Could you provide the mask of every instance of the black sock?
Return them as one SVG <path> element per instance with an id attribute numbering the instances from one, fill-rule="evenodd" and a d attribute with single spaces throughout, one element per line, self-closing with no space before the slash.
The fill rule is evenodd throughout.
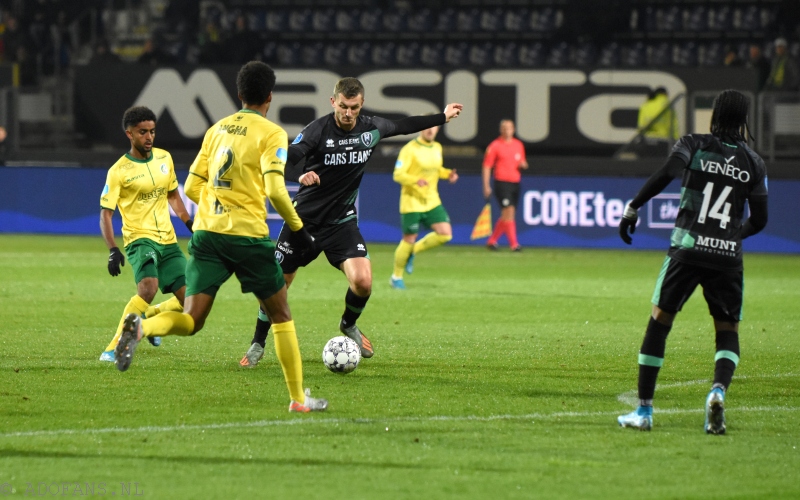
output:
<path id="1" fill-rule="evenodd" d="M 259 309 L 257 323 L 254 334 L 253 339 L 251 343 L 257 343 L 263 348 L 265 347 L 266 339 L 268 335 L 269 330 L 271 326 L 271 323 L 265 312 L 260 308 Z"/>
<path id="2" fill-rule="evenodd" d="M 663 325 L 651 317 L 649 321 L 639 356 L 639 368 L 638 391 L 639 399 L 644 400 L 652 400 L 653 398 L 658 374 L 663 363 L 666 341 L 668 335 L 672 326 Z"/>
<path id="3" fill-rule="evenodd" d="M 345 303 L 346 305 L 344 313 L 342 316 L 342 323 L 344 327 L 349 327 L 356 323 L 357 320 L 360 316 L 370 296 L 364 297 L 357 296 L 350 288 L 348 288 L 345 299 Z"/>
<path id="4" fill-rule="evenodd" d="M 739 359 L 739 342 L 738 333 L 734 331 L 716 331 L 716 349 L 714 379 L 714 385 L 722 385 L 726 391 L 730 384 Z"/>

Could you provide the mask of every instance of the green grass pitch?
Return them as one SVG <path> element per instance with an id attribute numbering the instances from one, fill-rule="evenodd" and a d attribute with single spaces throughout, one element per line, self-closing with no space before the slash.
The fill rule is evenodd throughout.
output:
<path id="1" fill-rule="evenodd" d="M 158 349 L 142 343 L 128 373 L 96 360 L 112 335 L 124 305 L 135 290 L 129 265 L 116 279 L 106 274 L 106 253 L 100 237 L 2 235 L 0 239 L 0 494 L 137 496 L 155 498 L 800 498 L 800 259 L 796 256 L 745 255 L 745 319 L 740 326 L 742 358 L 727 399 L 728 435 L 704 435 L 702 406 L 713 372 L 714 340 L 712 322 L 699 290 L 690 300 L 671 331 L 655 401 L 654 429 L 649 434 L 617 427 L 616 416 L 632 409 L 637 379 L 637 355 L 651 306 L 649 300 L 665 252 L 528 249 L 519 254 L 450 245 L 419 255 L 405 293 L 389 288 L 393 245 L 370 245 L 374 277 L 373 295 L 359 323 L 375 345 L 376 355 L 347 376 L 328 373 L 321 361 L 322 346 L 337 333 L 347 281 L 322 258 L 299 273 L 289 293 L 303 358 L 306 387 L 330 401 L 328 412 L 308 415 L 288 414 L 288 395 L 269 337 L 265 359 L 252 371 L 237 365 L 251 338 L 257 310 L 254 297 L 242 295 L 234 278 L 223 287 L 204 330 L 192 338 L 168 337 Z"/>

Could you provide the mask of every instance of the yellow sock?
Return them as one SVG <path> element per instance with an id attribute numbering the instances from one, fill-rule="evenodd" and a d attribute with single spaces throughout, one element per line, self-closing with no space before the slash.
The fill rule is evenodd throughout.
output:
<path id="1" fill-rule="evenodd" d="M 412 252 L 414 245 L 402 240 L 395 251 L 393 275 L 396 278 L 402 278 L 403 276 L 406 263 Z"/>
<path id="2" fill-rule="evenodd" d="M 194 330 L 194 319 L 188 314 L 172 311 L 167 311 L 156 316 L 142 321 L 142 329 L 144 336 L 148 337 L 173 335 L 184 336 L 188 336 L 192 334 Z"/>
<path id="3" fill-rule="evenodd" d="M 177 297 L 173 296 L 168 300 L 158 304 L 148 307 L 145 313 L 145 318 L 151 318 L 163 312 L 172 311 L 179 312 L 183 312 L 183 307 Z"/>
<path id="4" fill-rule="evenodd" d="M 413 245 L 413 253 L 417 253 L 434 248 L 448 242 L 452 239 L 452 235 L 440 235 L 434 232 L 431 232 Z"/>
<path id="5" fill-rule="evenodd" d="M 116 347 L 122 332 L 123 324 L 125 318 L 128 314 L 133 313 L 139 315 L 143 314 L 149 305 L 144 299 L 137 295 L 134 295 L 129 301 L 125 307 L 122 316 L 115 334 L 113 338 L 105 350 L 106 351 L 114 350 Z"/>
<path id="6" fill-rule="evenodd" d="M 284 323 L 274 323 L 272 326 L 276 355 L 281 365 L 289 392 L 291 399 L 301 404 L 305 404 L 305 396 L 303 392 L 303 383 L 302 362 L 298 345 L 294 321 L 289 321 Z"/>

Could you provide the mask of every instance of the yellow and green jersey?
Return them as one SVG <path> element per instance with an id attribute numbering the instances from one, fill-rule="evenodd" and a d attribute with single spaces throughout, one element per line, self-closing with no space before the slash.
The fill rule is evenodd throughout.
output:
<path id="1" fill-rule="evenodd" d="M 113 211 L 118 207 L 123 220 L 122 233 L 125 247 L 139 238 L 147 238 L 163 245 L 177 242 L 168 207 L 167 193 L 179 188 L 171 155 L 163 149 L 153 148 L 148 160 L 140 160 L 126 153 L 109 169 L 105 186 L 101 195 L 100 204 L 102 208 Z"/>
<path id="2" fill-rule="evenodd" d="M 204 230 L 223 234 L 252 237 L 268 237 L 266 200 L 269 194 L 270 200 L 293 231 L 303 226 L 286 192 L 283 178 L 288 149 L 287 133 L 280 127 L 254 111 L 244 109 L 219 121 L 209 129 L 205 135 L 200 152 L 191 166 L 185 187 L 186 195 L 199 205 L 193 227 L 195 231 Z M 281 191 L 276 199 L 275 190 Z"/>
<path id="3" fill-rule="evenodd" d="M 394 181 L 401 184 L 400 209 L 401 214 L 416 212 L 426 212 L 442 204 L 438 191 L 438 180 L 448 178 L 452 170 L 443 167 L 442 148 L 440 142 L 427 142 L 418 137 L 405 145 L 401 150 L 395 165 L 393 176 Z M 419 186 L 417 183 L 420 178 L 427 181 L 427 186 Z"/>

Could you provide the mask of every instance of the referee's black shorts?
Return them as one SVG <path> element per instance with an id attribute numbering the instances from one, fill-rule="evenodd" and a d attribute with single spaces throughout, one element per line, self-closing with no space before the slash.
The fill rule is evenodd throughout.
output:
<path id="1" fill-rule="evenodd" d="M 494 193 L 497 200 L 501 207 L 506 207 L 511 206 L 516 207 L 518 203 L 520 190 L 520 183 L 515 182 L 495 181 L 494 184 Z"/>

